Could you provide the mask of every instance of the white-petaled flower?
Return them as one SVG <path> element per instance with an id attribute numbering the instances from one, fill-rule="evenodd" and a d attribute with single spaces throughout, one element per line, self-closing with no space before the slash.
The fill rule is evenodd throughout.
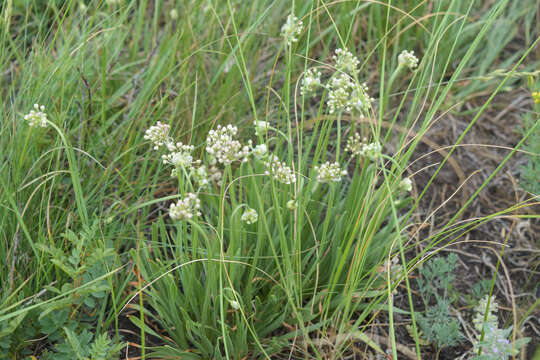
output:
<path id="1" fill-rule="evenodd" d="M 336 162 L 335 163 L 331 163 L 327 161 L 320 166 L 315 166 L 315 170 L 318 174 L 317 175 L 317 181 L 322 183 L 335 182 L 340 182 L 342 177 L 348 174 L 346 170 L 342 170 L 340 164 Z"/>
<path id="2" fill-rule="evenodd" d="M 338 111 L 350 111 L 352 110 L 350 102 L 351 94 L 355 85 L 351 77 L 346 74 L 340 74 L 333 78 L 330 83 L 328 96 L 327 105 L 329 109 L 329 113 L 332 114 Z"/>
<path id="3" fill-rule="evenodd" d="M 256 146 L 255 147 L 252 152 L 255 158 L 259 160 L 265 158 L 268 153 L 268 149 L 266 145 L 267 144 L 260 144 Z"/>
<path id="4" fill-rule="evenodd" d="M 177 10 L 174 8 L 170 10 L 169 14 L 172 20 L 177 20 L 179 15 Z"/>
<path id="5" fill-rule="evenodd" d="M 303 76 L 301 90 L 301 95 L 308 95 L 315 92 L 317 88 L 321 86 L 321 72 L 313 69 L 308 69 Z"/>
<path id="6" fill-rule="evenodd" d="M 170 127 L 168 124 L 164 124 L 159 121 L 155 125 L 146 130 L 144 137 L 145 140 L 151 141 L 154 145 L 154 150 L 158 150 L 160 146 L 166 145 L 172 142 L 172 140 L 169 136 Z"/>
<path id="7" fill-rule="evenodd" d="M 404 192 L 411 192 L 412 190 L 412 181 L 409 177 L 402 179 L 398 186 L 399 191 Z"/>
<path id="8" fill-rule="evenodd" d="M 43 127 L 47 127 L 47 121 L 48 121 L 46 113 L 43 111 L 45 110 L 45 106 L 36 104 L 34 104 L 33 108 L 28 114 L 24 116 L 24 119 L 29 122 L 28 123 L 30 127 L 40 126 Z"/>
<path id="9" fill-rule="evenodd" d="M 244 146 L 238 141 L 235 138 L 238 131 L 237 127 L 229 124 L 225 127 L 218 125 L 217 130 L 210 130 L 206 140 L 207 145 L 205 150 L 221 164 L 228 165 L 235 161 L 239 161 L 246 162 L 250 152 L 250 146 Z"/>
<path id="10" fill-rule="evenodd" d="M 414 51 L 403 50 L 398 57 L 398 62 L 400 65 L 408 67 L 411 70 L 415 69 L 418 65 L 419 59 L 414 55 Z"/>
<path id="11" fill-rule="evenodd" d="M 297 208 L 298 204 L 296 200 L 292 199 L 288 201 L 286 205 L 289 210 L 295 210 Z"/>
<path id="12" fill-rule="evenodd" d="M 243 213 L 240 220 L 248 224 L 252 224 L 258 221 L 258 215 L 257 211 L 251 208 L 247 207 L 247 208 Z"/>
<path id="13" fill-rule="evenodd" d="M 263 121 L 254 121 L 254 126 L 256 135 L 259 136 L 265 136 L 268 131 L 270 127 L 270 126 L 269 122 Z"/>
<path id="14" fill-rule="evenodd" d="M 286 21 L 281 28 L 281 35 L 285 40 L 289 46 L 293 43 L 298 41 L 298 36 L 301 34 L 303 26 L 303 22 L 301 21 L 295 16 L 291 14 L 288 16 Z"/>
<path id="15" fill-rule="evenodd" d="M 201 216 L 200 207 L 200 201 L 195 193 L 186 193 L 184 199 L 180 199 L 177 203 L 171 203 L 169 212 L 169 216 L 174 220 L 187 220 L 191 219 L 195 216 Z"/>
<path id="16" fill-rule="evenodd" d="M 357 74 L 358 70 L 357 68 L 359 63 L 359 59 L 347 50 L 343 49 L 337 49 L 333 58 L 335 60 L 337 69 L 342 71 L 353 76 Z"/>
<path id="17" fill-rule="evenodd" d="M 265 162 L 265 166 L 267 170 L 265 172 L 266 175 L 271 175 L 278 181 L 282 183 L 289 184 L 296 182 L 296 177 L 292 169 L 283 163 L 279 161 L 278 157 L 274 155 L 269 158 L 267 162 Z"/>
<path id="18" fill-rule="evenodd" d="M 172 152 L 166 155 L 162 155 L 163 163 L 166 164 L 170 164 L 178 168 L 187 168 L 191 166 L 193 162 L 193 158 L 191 154 L 195 147 L 191 145 L 185 145 L 179 142 L 175 144 L 169 144 L 169 148 Z"/>

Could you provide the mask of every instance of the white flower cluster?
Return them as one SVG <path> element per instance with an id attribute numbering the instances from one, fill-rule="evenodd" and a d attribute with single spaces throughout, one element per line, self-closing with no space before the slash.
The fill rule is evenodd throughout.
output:
<path id="1" fill-rule="evenodd" d="M 336 63 L 336 68 L 341 71 L 351 75 L 356 75 L 358 71 L 357 66 L 358 68 L 359 61 L 357 57 L 353 55 L 350 51 L 343 49 L 337 49 L 333 58 Z"/>
<path id="2" fill-rule="evenodd" d="M 368 139 L 364 138 L 362 142 L 362 140 L 360 136 L 356 131 L 354 134 L 349 137 L 346 144 L 345 151 L 349 152 L 353 155 L 358 155 L 362 152 L 364 144 L 363 141 L 365 142 Z"/>
<path id="3" fill-rule="evenodd" d="M 352 109 L 350 102 L 351 93 L 354 87 L 354 83 L 350 77 L 346 74 L 340 74 L 332 79 L 329 88 L 329 92 L 328 96 L 327 105 L 329 108 L 329 113 L 332 114 L 338 111 L 344 110 L 351 111 Z"/>
<path id="4" fill-rule="evenodd" d="M 256 146 L 253 148 L 252 153 L 256 159 L 261 160 L 265 158 L 268 153 L 268 150 L 266 144 L 260 144 Z"/>
<path id="5" fill-rule="evenodd" d="M 315 170 L 318 172 L 317 176 L 317 180 L 322 183 L 336 182 L 340 182 L 342 176 L 347 176 L 347 170 L 342 170 L 340 164 L 336 162 L 335 163 L 331 163 L 327 161 L 320 166 L 315 166 Z"/>
<path id="6" fill-rule="evenodd" d="M 412 181 L 409 177 L 402 179 L 398 186 L 398 190 L 401 192 L 411 192 L 412 190 Z"/>
<path id="7" fill-rule="evenodd" d="M 180 199 L 177 203 L 173 203 L 170 205 L 169 216 L 174 220 L 187 220 L 191 219 L 195 216 L 201 216 L 200 207 L 200 201 L 195 193 L 186 193 L 184 199 Z"/>
<path id="8" fill-rule="evenodd" d="M 151 141 L 154 145 L 154 150 L 158 150 L 160 146 L 171 144 L 172 140 L 169 136 L 170 126 L 162 123 L 159 120 L 156 125 L 152 126 L 145 131 L 144 139 Z"/>
<path id="9" fill-rule="evenodd" d="M 168 144 L 168 148 L 171 152 L 166 155 L 162 155 L 162 159 L 164 164 L 170 164 L 178 168 L 182 167 L 187 168 L 191 166 L 193 162 L 193 157 L 190 153 L 194 150 L 194 146 L 190 145 L 185 145 L 180 142 L 173 144 L 172 142 Z"/>
<path id="10" fill-rule="evenodd" d="M 243 213 L 240 220 L 248 224 L 252 224 L 258 221 L 258 215 L 257 211 L 251 208 L 247 207 L 247 208 Z"/>
<path id="11" fill-rule="evenodd" d="M 350 136 L 347 142 L 346 146 L 345 151 L 349 152 L 353 155 L 359 155 L 367 158 L 371 160 L 374 160 L 380 156 L 381 152 L 381 146 L 379 142 L 375 142 L 368 144 L 366 144 L 362 141 L 359 134 L 355 133 L 354 135 Z M 367 141 L 364 137 L 363 141 Z"/>
<path id="12" fill-rule="evenodd" d="M 359 155 L 367 158 L 373 161 L 377 159 L 381 154 L 381 146 L 379 142 L 375 142 L 368 144 L 364 144 L 362 150 Z"/>
<path id="13" fill-rule="evenodd" d="M 305 73 L 302 80 L 301 94 L 304 96 L 316 92 L 317 88 L 321 86 L 321 72 L 313 69 L 308 69 Z"/>
<path id="14" fill-rule="evenodd" d="M 243 146 L 239 141 L 235 139 L 238 129 L 237 127 L 229 124 L 225 127 L 218 125 L 217 129 L 209 132 L 206 141 L 207 145 L 205 150 L 216 159 L 220 164 L 228 165 L 235 161 L 239 161 L 246 162 L 250 152 L 250 146 Z"/>
<path id="15" fill-rule="evenodd" d="M 295 16 L 291 14 L 288 16 L 286 21 L 281 28 L 281 35 L 285 40 L 289 46 L 293 43 L 298 42 L 298 36 L 301 34 L 303 26 L 303 22 L 301 21 Z"/>
<path id="16" fill-rule="evenodd" d="M 294 173 L 291 168 L 287 166 L 283 163 L 279 161 L 278 157 L 274 155 L 269 158 L 267 162 L 265 162 L 265 166 L 267 169 L 265 172 L 266 175 L 271 175 L 278 181 L 282 183 L 289 184 L 296 182 L 296 177 Z"/>
<path id="17" fill-rule="evenodd" d="M 329 86 L 329 91 L 327 105 L 329 108 L 329 113 L 332 114 L 338 111 L 345 111 L 349 112 L 353 109 L 360 111 L 366 112 L 370 109 L 371 104 L 374 99 L 370 98 L 367 94 L 369 90 L 365 83 L 361 84 L 356 83 L 349 75 L 342 73 L 332 79 Z"/>
<path id="18" fill-rule="evenodd" d="M 403 50 L 398 57 L 398 63 L 403 66 L 407 67 L 411 70 L 415 69 L 418 65 L 419 59 L 414 55 L 414 51 Z"/>
<path id="19" fill-rule="evenodd" d="M 255 121 L 254 124 L 255 132 L 257 136 L 264 136 L 268 132 L 270 125 L 268 122 L 264 121 Z"/>
<path id="20" fill-rule="evenodd" d="M 298 206 L 298 202 L 296 200 L 292 199 L 288 201 L 286 205 L 289 210 L 295 210 Z"/>
<path id="21" fill-rule="evenodd" d="M 194 181 L 200 186 L 198 187 L 203 187 L 208 185 L 212 182 L 216 182 L 218 186 L 222 184 L 222 174 L 220 170 L 215 166 L 211 166 L 208 168 L 204 165 L 202 165 L 197 168 L 195 168 L 192 174 Z"/>
<path id="22" fill-rule="evenodd" d="M 29 126 L 32 127 L 39 126 L 43 127 L 47 127 L 47 121 L 48 121 L 46 113 L 44 112 L 45 108 L 45 106 L 36 104 L 34 104 L 34 110 L 31 110 L 28 114 L 24 116 L 24 120 L 28 121 Z"/>

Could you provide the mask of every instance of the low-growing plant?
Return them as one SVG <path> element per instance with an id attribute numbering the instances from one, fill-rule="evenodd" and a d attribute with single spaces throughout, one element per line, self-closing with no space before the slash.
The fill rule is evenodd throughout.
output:
<path id="1" fill-rule="evenodd" d="M 531 340 L 528 338 L 522 338 L 512 342 L 509 338 L 512 333 L 512 326 L 505 329 L 500 329 L 498 323 L 498 305 L 494 296 L 487 295 L 480 300 L 475 310 L 473 321 L 474 326 L 477 331 L 476 337 L 473 346 L 474 360 L 506 360 L 510 357 L 517 355 L 522 347 L 526 345 Z"/>
<path id="2" fill-rule="evenodd" d="M 458 320 L 451 314 L 451 310 L 453 302 L 452 295 L 452 284 L 455 278 L 454 270 L 457 268 L 457 256 L 452 253 L 447 258 L 441 257 L 432 258 L 420 268 L 420 277 L 416 278 L 421 297 L 424 303 L 425 311 L 418 314 L 418 323 L 421 329 L 422 337 L 430 343 L 435 345 L 439 352 L 444 347 L 457 345 L 463 338 Z"/>

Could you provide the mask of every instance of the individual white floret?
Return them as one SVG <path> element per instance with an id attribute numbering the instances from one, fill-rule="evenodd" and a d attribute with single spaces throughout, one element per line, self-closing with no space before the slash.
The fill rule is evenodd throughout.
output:
<path id="1" fill-rule="evenodd" d="M 408 67 L 411 70 L 415 69 L 418 65 L 419 59 L 414 55 L 414 51 L 403 50 L 398 57 L 398 62 L 400 65 Z"/>
<path id="2" fill-rule="evenodd" d="M 411 192 L 412 190 L 412 181 L 409 177 L 402 179 L 398 186 L 399 191 L 404 192 Z"/>
<path id="3" fill-rule="evenodd" d="M 359 59 L 347 50 L 343 49 L 337 49 L 333 58 L 335 60 L 337 69 L 346 73 L 353 76 L 357 74 L 358 70 L 357 68 L 359 63 Z"/>
<path id="4" fill-rule="evenodd" d="M 191 219 L 196 216 L 201 216 L 200 207 L 200 201 L 195 193 L 186 193 L 184 199 L 180 199 L 177 203 L 173 203 L 170 205 L 169 216 L 174 220 L 187 220 Z"/>
<path id="5" fill-rule="evenodd" d="M 303 95 L 308 95 L 314 93 L 317 89 L 317 88 L 321 86 L 321 72 L 313 69 L 308 69 L 305 73 L 302 80 L 301 93 Z"/>
<path id="6" fill-rule="evenodd" d="M 45 106 L 36 104 L 33 105 L 34 109 L 30 111 L 27 115 L 24 116 L 24 119 L 29 122 L 28 123 L 30 127 L 37 127 L 35 126 L 47 127 L 47 121 L 48 121 L 46 113 L 43 111 L 45 110 Z"/>
<path id="7" fill-rule="evenodd" d="M 289 184 L 296 182 L 296 177 L 292 169 L 284 164 L 285 163 L 280 162 L 276 155 L 270 157 L 270 158 L 265 164 L 266 169 L 265 174 L 273 176 L 276 180 L 282 183 Z"/>
<path id="8" fill-rule="evenodd" d="M 298 42 L 298 36 L 301 34 L 303 26 L 303 22 L 301 21 L 295 16 L 291 14 L 288 16 L 286 21 L 281 28 L 281 35 L 289 46 L 293 43 Z"/>
<path id="9" fill-rule="evenodd" d="M 255 147 L 252 152 L 255 158 L 259 160 L 264 159 L 268 153 L 268 149 L 266 145 L 267 144 L 260 144 L 256 146 Z"/>
<path id="10" fill-rule="evenodd" d="M 159 121 L 155 125 L 146 130 L 144 137 L 145 140 L 151 141 L 154 145 L 154 150 L 158 150 L 161 146 L 169 144 L 172 140 L 169 136 L 170 127 L 168 124 L 164 124 Z"/>
<path id="11" fill-rule="evenodd" d="M 248 224 L 252 224 L 258 221 L 258 214 L 256 210 L 253 209 L 248 207 L 243 213 L 241 217 L 241 220 L 246 223 Z"/>
<path id="12" fill-rule="evenodd" d="M 177 9 L 174 8 L 170 10 L 169 14 L 171 19 L 173 20 L 177 20 L 179 16 Z"/>
<path id="13" fill-rule="evenodd" d="M 318 174 L 317 175 L 317 181 L 322 183 L 335 182 L 340 182 L 342 177 L 347 175 L 347 170 L 342 170 L 340 164 L 336 162 L 335 163 L 331 163 L 327 161 L 320 166 L 315 166 L 315 170 Z"/>
<path id="14" fill-rule="evenodd" d="M 235 161 L 239 161 L 246 162 L 251 151 L 249 146 L 244 146 L 238 141 L 235 138 L 238 131 L 237 127 L 229 124 L 225 127 L 218 125 L 217 129 L 209 132 L 206 141 L 207 145 L 205 150 L 221 164 L 228 165 Z"/>

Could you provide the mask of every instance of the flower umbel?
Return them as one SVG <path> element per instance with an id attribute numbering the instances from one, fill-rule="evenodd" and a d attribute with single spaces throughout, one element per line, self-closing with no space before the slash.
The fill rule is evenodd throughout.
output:
<path id="1" fill-rule="evenodd" d="M 284 163 L 280 162 L 276 155 L 270 157 L 270 158 L 265 164 L 267 169 L 265 172 L 266 175 L 271 175 L 278 181 L 287 184 L 296 183 L 296 177 L 294 173 L 291 168 L 285 165 Z"/>
<path id="2" fill-rule="evenodd" d="M 255 158 L 259 160 L 263 159 L 266 155 L 267 155 L 268 151 L 266 144 L 262 144 L 255 146 L 255 147 L 252 152 Z"/>
<path id="3" fill-rule="evenodd" d="M 24 116 L 24 119 L 29 122 L 28 123 L 30 127 L 40 126 L 43 127 L 47 127 L 47 116 L 45 112 L 44 113 L 45 107 L 46 106 L 35 104 L 34 105 L 34 110 L 31 110 L 28 114 Z"/>
<path id="4" fill-rule="evenodd" d="M 242 215 L 241 218 L 242 221 L 248 224 L 252 224 L 258 221 L 258 215 L 257 211 L 251 208 L 247 207 L 247 208 Z"/>
<path id="5" fill-rule="evenodd" d="M 254 121 L 254 126 L 256 135 L 259 136 L 264 136 L 268 132 L 270 125 L 268 122 L 264 121 Z"/>
<path id="6" fill-rule="evenodd" d="M 298 42 L 298 36 L 301 34 L 303 26 L 303 22 L 301 21 L 295 16 L 291 14 L 287 18 L 286 22 L 283 25 L 281 29 L 281 35 L 285 40 L 289 46 L 293 43 Z"/>
<path id="7" fill-rule="evenodd" d="M 349 152 L 353 155 L 360 155 L 362 152 L 363 148 L 365 144 L 362 141 L 360 135 L 356 132 L 348 138 L 346 145 L 345 151 Z M 366 140 L 364 137 L 364 141 Z"/>
<path id="8" fill-rule="evenodd" d="M 336 162 L 334 163 L 326 162 L 320 166 L 315 166 L 315 170 L 318 172 L 317 177 L 317 181 L 322 183 L 335 182 L 341 182 L 341 177 L 347 175 L 347 171 L 341 169 L 340 164 Z"/>
<path id="9" fill-rule="evenodd" d="M 314 93 L 317 89 L 317 88 L 321 86 L 321 72 L 313 69 L 308 69 L 305 73 L 302 82 L 301 93 L 303 96 Z"/>
<path id="10" fill-rule="evenodd" d="M 353 76 L 357 74 L 358 70 L 357 68 L 359 63 L 359 61 L 357 57 L 353 55 L 350 51 L 343 49 L 337 49 L 333 58 L 336 62 L 336 68 L 344 72 Z"/>
<path id="11" fill-rule="evenodd" d="M 174 220 L 187 220 L 191 219 L 195 216 L 200 216 L 201 212 L 199 211 L 200 207 L 200 201 L 195 193 L 186 193 L 184 199 L 180 199 L 176 204 L 172 203 L 170 206 L 169 216 Z"/>
<path id="12" fill-rule="evenodd" d="M 151 141 L 154 145 L 154 150 L 158 150 L 160 146 L 166 145 L 172 142 L 172 140 L 169 136 L 170 126 L 159 121 L 155 125 L 146 130 L 144 137 L 145 140 Z"/>
<path id="13" fill-rule="evenodd" d="M 206 142 L 207 143 L 206 150 L 210 155 L 214 156 L 219 163 L 226 165 L 228 165 L 235 161 L 239 161 L 246 162 L 250 152 L 249 146 L 243 146 L 240 142 L 235 139 L 238 131 L 237 127 L 229 124 L 225 127 L 218 125 L 217 130 L 210 130 L 207 137 Z"/>
<path id="14" fill-rule="evenodd" d="M 170 164 L 178 168 L 182 167 L 186 168 L 191 166 L 193 159 L 191 153 L 194 149 L 194 146 L 190 145 L 185 145 L 180 142 L 174 144 L 169 144 L 169 148 L 172 152 L 169 154 L 161 156 L 164 164 Z"/>
<path id="15" fill-rule="evenodd" d="M 348 75 L 344 74 L 340 74 L 332 79 L 329 86 L 329 91 L 328 96 L 327 105 L 329 109 L 329 113 L 332 114 L 338 111 L 351 111 L 350 97 L 354 87 L 354 83 Z"/>
<path id="16" fill-rule="evenodd" d="M 398 186 L 399 191 L 404 192 L 411 192 L 412 190 L 412 181 L 409 177 L 402 179 Z"/>
<path id="17" fill-rule="evenodd" d="M 329 90 L 327 104 L 330 115 L 338 111 L 345 111 L 349 112 L 355 109 L 359 111 L 367 112 L 369 109 L 373 100 L 367 94 L 368 90 L 369 90 L 365 83 L 361 84 L 356 83 L 349 75 L 342 73 L 332 79 L 329 86 Z"/>
<path id="18" fill-rule="evenodd" d="M 408 67 L 410 70 L 414 70 L 418 65 L 419 59 L 414 55 L 414 51 L 403 50 L 398 57 L 398 62 L 400 65 Z"/>

